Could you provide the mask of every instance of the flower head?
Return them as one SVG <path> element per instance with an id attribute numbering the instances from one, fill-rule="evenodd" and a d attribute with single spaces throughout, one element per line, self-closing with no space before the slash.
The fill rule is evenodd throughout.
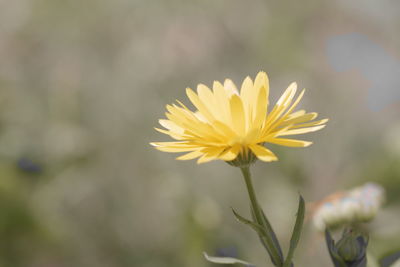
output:
<path id="1" fill-rule="evenodd" d="M 249 76 L 243 81 L 240 93 L 232 81 L 228 79 L 223 84 L 215 81 L 211 90 L 203 84 L 199 84 L 196 93 L 188 87 L 186 93 L 196 110 L 192 111 L 179 101 L 175 104 L 167 105 L 166 119 L 158 121 L 165 129 L 155 129 L 170 136 L 177 141 L 169 142 L 155 142 L 151 144 L 161 151 L 170 152 L 188 152 L 176 159 L 187 160 L 198 158 L 198 164 L 218 159 L 230 162 L 238 162 L 242 164 L 248 164 L 257 158 L 266 162 L 278 160 L 275 154 L 263 145 L 269 143 L 292 147 L 304 147 L 309 146 L 311 142 L 283 137 L 317 131 L 324 127 L 327 119 L 314 121 L 318 113 L 307 113 L 303 110 L 293 112 L 303 96 L 304 89 L 295 100 L 297 84 L 293 83 L 288 87 L 272 109 L 269 106 L 269 81 L 265 72 L 259 72 L 254 81 Z"/>
<path id="2" fill-rule="evenodd" d="M 373 183 L 368 183 L 364 185 L 345 192 L 339 192 L 329 196 L 319 204 L 313 216 L 314 225 L 318 230 L 323 231 L 327 228 L 333 228 L 348 224 L 368 222 L 374 219 L 385 200 L 385 190 L 380 185 Z"/>

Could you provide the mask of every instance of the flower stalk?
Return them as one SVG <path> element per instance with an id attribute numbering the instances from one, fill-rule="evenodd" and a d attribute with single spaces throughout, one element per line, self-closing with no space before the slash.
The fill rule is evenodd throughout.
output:
<path id="1" fill-rule="evenodd" d="M 260 226 L 263 231 L 259 234 L 262 242 L 267 250 L 272 262 L 277 266 L 283 266 L 283 257 L 280 246 L 277 239 L 275 234 L 260 206 L 258 203 L 255 191 L 253 186 L 249 165 L 240 168 L 243 175 L 246 185 L 250 201 L 252 213 L 256 224 Z"/>
<path id="2" fill-rule="evenodd" d="M 286 258 L 284 258 L 279 242 L 273 229 L 266 216 L 258 203 L 255 191 L 252 183 L 249 166 L 244 164 L 241 169 L 246 185 L 250 200 L 252 214 L 253 216 L 253 221 L 248 220 L 239 215 L 235 210 L 233 210 L 234 214 L 239 221 L 249 226 L 258 233 L 262 244 L 264 245 L 270 257 L 273 264 L 278 267 L 294 267 L 292 260 L 300 238 L 304 220 L 305 208 L 304 199 L 300 196 L 296 220 L 292 235 L 288 252 Z"/>
<path id="3" fill-rule="evenodd" d="M 261 222 L 262 220 L 262 216 L 260 208 L 258 204 L 258 203 L 255 192 L 252 182 L 249 165 L 244 167 L 240 168 L 244 178 L 246 185 L 251 204 L 251 207 L 254 212 L 257 222 Z"/>

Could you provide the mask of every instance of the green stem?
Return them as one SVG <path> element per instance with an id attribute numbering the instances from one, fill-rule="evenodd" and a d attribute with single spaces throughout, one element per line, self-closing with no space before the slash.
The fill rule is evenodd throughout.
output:
<path id="1" fill-rule="evenodd" d="M 257 200 L 254 188 L 252 182 L 249 166 L 244 166 L 246 167 L 241 167 L 241 169 L 246 185 L 250 200 L 251 204 L 257 224 L 261 226 L 262 226 L 264 230 L 266 227 L 264 223 L 262 210 L 261 210 Z M 272 236 L 268 233 L 267 236 L 268 240 L 266 240 L 268 244 L 268 250 L 272 259 L 277 266 L 282 266 L 282 260 L 277 249 L 273 244 Z"/>
<path id="2" fill-rule="evenodd" d="M 250 171 L 249 167 L 247 166 L 245 167 L 241 167 L 241 170 L 244 177 L 249 196 L 253 211 L 254 211 L 257 222 L 262 222 L 262 215 L 256 196 L 252 182 Z"/>

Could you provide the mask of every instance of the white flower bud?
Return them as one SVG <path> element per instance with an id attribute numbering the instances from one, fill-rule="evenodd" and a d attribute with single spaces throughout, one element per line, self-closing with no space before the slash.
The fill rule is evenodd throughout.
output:
<path id="1" fill-rule="evenodd" d="M 331 224 L 335 223 L 338 219 L 338 215 L 339 215 L 337 207 L 335 204 L 327 203 L 322 207 L 322 210 L 321 215 L 324 220 L 326 224 Z"/>
<path id="2" fill-rule="evenodd" d="M 322 202 L 317 210 L 315 211 L 313 221 L 316 228 L 321 231 L 325 230 L 326 227 L 338 226 L 343 224 L 365 222 L 371 221 L 375 217 L 385 198 L 384 194 L 384 190 L 381 186 L 374 183 L 368 183 L 366 184 L 344 193 L 335 194 L 326 198 L 327 200 Z"/>
<path id="3" fill-rule="evenodd" d="M 346 197 L 340 201 L 339 204 L 340 209 L 341 213 L 341 217 L 342 221 L 352 222 L 355 218 L 358 211 L 360 210 L 361 206 L 359 202 L 356 199 L 348 197 Z"/>

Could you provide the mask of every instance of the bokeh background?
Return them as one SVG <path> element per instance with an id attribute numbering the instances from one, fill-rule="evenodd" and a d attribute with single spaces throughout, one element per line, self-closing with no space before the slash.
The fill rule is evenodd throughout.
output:
<path id="1" fill-rule="evenodd" d="M 152 129 L 164 115 L 165 105 L 179 99 L 187 103 L 185 88 L 231 77 L 238 85 L 247 74 L 254 77 L 260 69 L 269 73 L 273 102 L 293 80 L 308 89 L 301 105 L 310 111 L 316 111 L 331 120 L 325 130 L 305 136 L 315 144 L 307 149 L 290 149 L 271 146 L 281 159 L 278 163 L 257 163 L 253 169 L 257 193 L 286 249 L 290 238 L 299 191 L 310 204 L 331 193 L 372 181 L 381 183 L 387 191 L 387 203 L 374 222 L 368 225 L 371 234 L 370 251 L 377 257 L 400 248 L 400 94 L 399 70 L 400 54 L 400 2 L 387 0 L 319 1 L 216 0 L 170 1 L 108 0 L 0 0 L 0 266 L 58 267 L 77 266 L 137 266 L 141 267 L 214 266 L 203 259 L 202 252 L 207 251 L 211 255 L 234 255 L 260 266 L 268 266 L 269 260 L 255 234 L 235 220 L 230 210 L 231 206 L 248 216 L 247 194 L 239 171 L 222 162 L 198 165 L 194 162 L 177 162 L 174 155 L 154 150 L 148 142 L 169 140 Z M 331 266 L 323 239 L 308 222 L 295 259 L 298 266 Z"/>

